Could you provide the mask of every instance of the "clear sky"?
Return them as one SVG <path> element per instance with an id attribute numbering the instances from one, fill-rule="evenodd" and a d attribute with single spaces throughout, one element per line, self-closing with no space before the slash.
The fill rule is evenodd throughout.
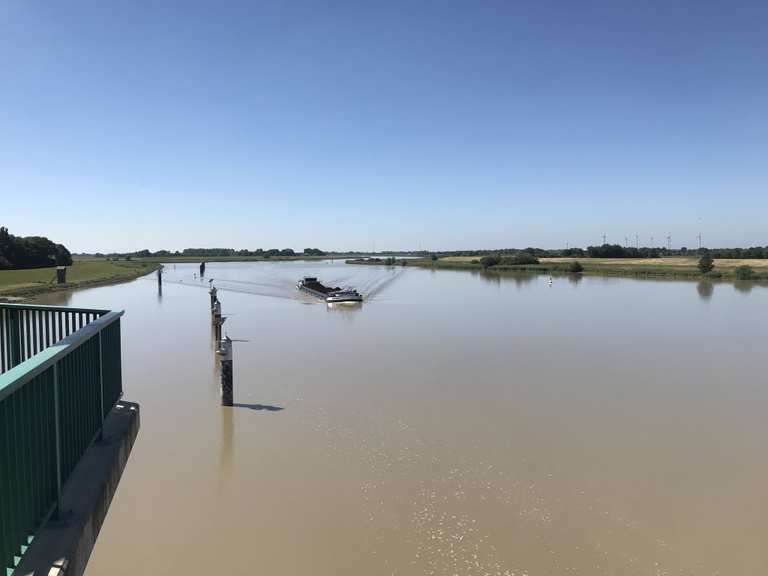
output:
<path id="1" fill-rule="evenodd" d="M 768 2 L 710 1 L 406 1 L 402 2 L 208 1 L 3 0 L 0 4 L 0 223 L 19 235 L 46 235 L 78 252 L 192 247 L 370 249 L 442 249 L 582 245 L 639 237 L 642 245 L 671 233 L 673 246 L 695 246 L 699 229 L 707 246 L 768 245 Z"/>

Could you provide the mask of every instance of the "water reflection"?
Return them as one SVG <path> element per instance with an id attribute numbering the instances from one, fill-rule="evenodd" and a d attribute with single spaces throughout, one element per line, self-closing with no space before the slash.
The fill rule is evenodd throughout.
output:
<path id="1" fill-rule="evenodd" d="M 346 319 L 353 319 L 362 308 L 362 302 L 358 302 L 356 303 L 330 303 L 326 304 L 327 311 L 337 314 Z"/>
<path id="2" fill-rule="evenodd" d="M 697 291 L 699 295 L 702 300 L 709 300 L 713 294 L 714 288 L 714 283 L 707 281 L 700 281 L 697 285 Z"/>
<path id="3" fill-rule="evenodd" d="M 506 283 L 513 283 L 518 287 L 524 286 L 534 281 L 538 275 L 527 272 L 506 271 L 494 270 L 447 270 L 441 272 L 453 272 L 461 274 L 468 274 L 474 278 L 478 278 L 485 283 L 497 286 Z"/>
<path id="4" fill-rule="evenodd" d="M 734 287 L 738 292 L 743 293 L 747 293 L 751 292 L 754 286 L 754 283 L 750 281 L 738 281 L 738 280 L 734 282 Z"/>
<path id="5" fill-rule="evenodd" d="M 500 285 L 503 283 L 513 283 L 517 288 L 521 288 L 535 281 L 537 276 L 536 274 L 521 272 L 484 271 L 478 271 L 473 273 L 473 275 L 478 276 L 487 283 L 496 285 Z"/>
<path id="6" fill-rule="evenodd" d="M 578 285 L 583 279 L 583 275 L 581 274 L 569 274 L 568 277 L 568 281 L 573 285 Z"/>
<path id="7" fill-rule="evenodd" d="M 221 438 L 219 458 L 219 488 L 222 489 L 225 482 L 232 476 L 233 466 L 234 434 L 234 414 L 232 408 L 226 407 L 222 407 L 220 412 L 221 426 Z"/>
<path id="8" fill-rule="evenodd" d="M 70 305 L 70 301 L 72 300 L 73 292 L 69 291 L 54 291 L 47 294 L 40 295 L 36 298 L 33 298 L 33 301 L 37 301 L 42 300 L 46 305 L 61 306 L 66 306 Z"/>

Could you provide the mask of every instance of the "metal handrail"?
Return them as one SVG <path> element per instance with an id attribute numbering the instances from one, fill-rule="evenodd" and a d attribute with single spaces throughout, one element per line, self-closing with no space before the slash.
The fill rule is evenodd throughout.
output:
<path id="1" fill-rule="evenodd" d="M 0 309 L 4 308 L 9 309 L 27 310 L 29 309 L 33 310 L 54 311 L 77 313 L 94 313 L 98 315 L 102 315 L 107 314 L 110 310 L 75 308 L 65 306 L 43 305 L 19 304 L 0 302 Z"/>
<path id="2" fill-rule="evenodd" d="M 67 337 L 0 375 L 0 401 L 14 392 L 30 380 L 56 363 L 59 359 L 68 354 L 118 319 L 123 315 L 124 311 L 109 312 Z"/>
<path id="3" fill-rule="evenodd" d="M 36 533 L 52 514 L 62 510 L 63 487 L 85 452 L 102 433 L 106 416 L 122 395 L 120 318 L 125 312 L 11 304 L 1 304 L 0 309 L 0 358 L 8 369 L 0 375 L 0 574 L 13 569 Z"/>

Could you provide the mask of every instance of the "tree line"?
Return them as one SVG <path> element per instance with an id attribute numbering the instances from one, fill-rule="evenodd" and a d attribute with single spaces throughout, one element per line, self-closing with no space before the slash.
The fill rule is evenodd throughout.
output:
<path id="1" fill-rule="evenodd" d="M 24 269 L 48 267 L 59 265 L 68 266 L 72 264 L 72 258 L 68 249 L 61 244 L 57 244 L 45 237 L 35 236 L 22 237 L 11 235 L 6 227 L 0 227 L 0 269 Z"/>
<path id="2" fill-rule="evenodd" d="M 305 248 L 301 254 L 290 248 L 280 249 L 258 249 L 254 250 L 242 249 L 238 250 L 230 248 L 187 248 L 181 251 L 173 251 L 165 250 L 151 251 L 146 249 L 130 252 L 116 253 L 118 252 L 106 253 L 97 252 L 92 254 L 81 254 L 87 256 L 113 258 L 154 258 L 177 257 L 182 256 L 200 258 L 233 257 L 262 257 L 266 258 L 280 256 L 323 256 L 327 253 L 317 248 Z"/>
<path id="3" fill-rule="evenodd" d="M 454 256 L 476 257 L 493 256 L 510 261 L 515 258 L 524 259 L 528 256 L 539 258 L 562 257 L 585 258 L 658 258 L 674 256 L 688 257 L 708 255 L 714 259 L 730 258 L 735 259 L 768 259 L 768 246 L 763 247 L 735 248 L 709 248 L 689 249 L 685 247 L 674 249 L 668 249 L 664 247 L 628 247 L 615 244 L 603 244 L 584 248 L 546 249 L 532 247 L 522 248 L 509 248 L 490 250 L 440 251 L 428 254 L 442 258 Z"/>
<path id="4" fill-rule="evenodd" d="M 671 256 L 702 256 L 707 255 L 714 259 L 768 259 L 768 247 L 730 248 L 701 248 L 693 250 L 689 250 L 685 247 L 670 250 L 664 247 L 657 248 L 639 247 L 641 248 L 629 247 L 613 244 L 604 244 L 600 246 L 589 246 L 586 251 L 586 255 L 591 258 L 655 258 Z M 569 256 L 584 256 L 584 251 L 580 249 L 571 249 L 562 252 Z"/>
<path id="5" fill-rule="evenodd" d="M 629 247 L 616 244 L 602 244 L 585 248 L 575 247 L 560 249 L 545 249 L 537 247 L 447 251 L 429 251 L 423 250 L 405 251 L 379 251 L 376 256 L 412 256 L 421 258 L 460 256 L 481 258 L 485 256 L 499 257 L 499 263 L 532 264 L 539 258 L 560 257 L 587 258 L 660 258 L 674 256 L 702 256 L 706 254 L 715 259 L 729 258 L 748 259 L 768 259 L 768 247 L 730 248 L 711 248 L 689 249 L 685 247 L 670 250 L 665 247 Z M 342 252 L 326 251 L 316 248 L 305 248 L 301 253 L 289 248 L 256 249 L 208 248 L 187 248 L 181 251 L 173 251 L 165 250 L 151 251 L 147 249 L 131 252 L 82 254 L 82 256 L 89 256 L 115 258 L 161 258 L 179 256 L 199 258 L 236 257 L 321 256 L 341 254 L 350 255 L 363 255 L 369 253 L 364 251 L 348 251 Z"/>

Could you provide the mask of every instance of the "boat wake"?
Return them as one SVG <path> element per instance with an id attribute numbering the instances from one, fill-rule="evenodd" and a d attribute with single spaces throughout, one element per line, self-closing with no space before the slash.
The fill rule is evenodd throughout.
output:
<path id="1" fill-rule="evenodd" d="M 210 286 L 209 280 L 213 279 L 213 283 L 219 291 L 287 299 L 307 303 L 315 299 L 296 289 L 296 278 L 280 275 L 250 280 L 226 278 L 219 278 L 212 274 L 203 278 L 195 277 L 179 276 L 172 273 L 166 273 L 163 277 L 163 283 L 178 285 L 208 290 Z M 363 295 L 365 301 L 380 299 L 381 294 L 403 275 L 406 271 L 402 269 L 384 270 L 371 268 L 365 270 L 363 274 L 356 273 L 346 274 L 324 275 L 322 279 L 326 285 L 342 287 L 351 286 L 357 289 L 359 293 Z M 147 278 L 147 282 L 155 279 Z"/>
<path id="2" fill-rule="evenodd" d="M 367 282 L 360 285 L 359 291 L 365 295 L 366 300 L 374 300 L 402 276 L 406 271 L 402 269 L 398 269 L 391 272 L 387 272 L 377 277 L 372 278 Z"/>

